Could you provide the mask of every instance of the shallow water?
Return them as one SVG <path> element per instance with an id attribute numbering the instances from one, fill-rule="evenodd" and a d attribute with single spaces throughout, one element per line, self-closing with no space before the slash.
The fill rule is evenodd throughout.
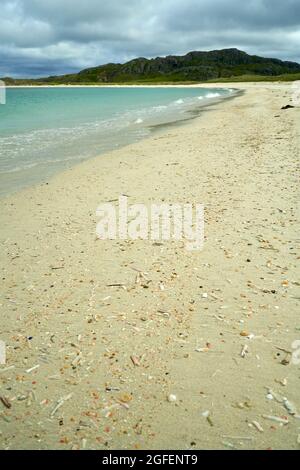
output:
<path id="1" fill-rule="evenodd" d="M 230 96 L 233 90 L 196 88 L 188 87 L 169 88 L 157 87 L 152 88 L 142 87 L 127 88 L 105 87 L 94 88 L 89 87 L 71 88 L 7 88 L 6 105 L 0 105 L 0 195 L 5 195 L 32 184 L 42 182 L 59 171 L 83 160 L 138 140 L 149 135 L 151 126 L 186 119 L 190 111 L 215 99 Z"/>

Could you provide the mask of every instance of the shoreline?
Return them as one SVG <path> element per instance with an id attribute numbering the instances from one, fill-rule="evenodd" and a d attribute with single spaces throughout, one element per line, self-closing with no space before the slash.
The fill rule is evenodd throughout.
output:
<path id="1" fill-rule="evenodd" d="M 125 85 L 119 84 L 111 84 L 107 85 L 103 84 L 101 85 L 6 85 L 5 88 L 63 88 L 183 88 L 185 87 L 200 88 L 206 85 L 204 84 L 185 84 L 187 85 L 182 84 L 178 85 L 174 84 L 164 84 L 150 85 L 144 84 L 146 85 L 140 84 L 142 85 L 136 84 L 130 85 L 123 84 Z M 221 82 L 221 87 L 223 85 Z"/>
<path id="2" fill-rule="evenodd" d="M 218 87 L 227 90 L 231 89 L 232 93 L 227 96 L 222 96 L 215 98 L 210 98 L 203 101 L 205 102 L 195 104 L 193 108 L 186 109 L 183 116 L 178 115 L 175 119 L 169 116 L 169 120 L 158 120 L 162 121 L 155 124 L 144 124 L 141 126 L 147 133 L 149 130 L 149 135 L 144 135 L 134 142 L 137 142 L 150 138 L 157 132 L 162 132 L 170 126 L 180 126 L 196 118 L 207 109 L 210 107 L 227 100 L 233 99 L 243 93 L 243 89 L 240 89 L 228 87 Z M 80 159 L 76 164 L 76 159 L 74 160 L 74 164 L 63 164 L 66 163 L 62 158 L 61 163 L 61 168 L 57 168 L 54 172 L 49 169 L 45 169 L 45 175 L 37 179 L 33 178 L 30 184 L 26 185 L 20 184 L 19 188 L 13 189 L 12 190 L 8 189 L 6 193 L 0 194 L 0 199 L 8 197 L 26 189 L 44 184 L 48 182 L 59 173 L 62 173 L 75 166 L 80 165 L 85 161 L 95 158 L 99 158 L 109 152 L 115 151 L 113 147 L 111 150 L 104 150 L 96 155 Z M 124 141 L 119 141 L 117 148 L 120 149 L 132 145 L 134 141 L 128 143 Z M 5 175 L 11 175 L 10 172 Z M 120 134 L 120 140 L 122 137 Z M 24 168 L 23 172 L 26 171 Z"/>
<path id="3" fill-rule="evenodd" d="M 5 88 L 182 88 L 189 87 L 196 88 L 211 87 L 228 88 L 233 88 L 236 86 L 240 88 L 244 85 L 248 87 L 268 85 L 279 85 L 283 84 L 290 85 L 293 81 L 289 82 L 275 81 L 262 81 L 252 82 L 243 81 L 239 82 L 208 82 L 198 83 L 190 84 L 192 83 L 184 84 L 185 83 L 177 84 L 158 84 L 154 85 L 148 84 L 110 84 L 76 85 L 5 85 Z"/>
<path id="4" fill-rule="evenodd" d="M 299 410 L 299 367 L 280 348 L 291 351 L 293 342 L 299 339 L 299 308 L 297 250 L 299 218 L 296 211 L 299 194 L 296 176 L 299 151 L 299 108 L 284 111 L 280 109 L 292 98 L 289 84 L 264 84 L 242 83 L 245 94 L 215 104 L 184 125 L 172 127 L 133 144 L 85 161 L 56 175 L 47 182 L 0 199 L 2 300 L 1 339 L 7 344 L 7 364 L 0 366 L 1 393 L 12 404 L 11 408 L 1 407 L 1 449 L 12 449 L 297 449 L 298 420 L 287 412 L 282 404 L 266 395 L 285 396 Z M 120 194 L 127 194 L 131 203 L 150 204 L 154 202 L 204 203 L 206 208 L 205 244 L 203 252 L 188 253 L 181 242 L 173 240 L 155 244 L 141 240 L 96 240 L 96 209 L 99 204 L 118 198 Z M 283 426 L 262 417 L 285 415 L 290 423 Z M 136 279 L 140 271 L 151 281 L 146 287 Z M 241 357 L 241 350 L 247 344 L 247 357 Z M 53 411 L 61 399 L 63 404 L 58 411 Z M 264 431 L 258 431 L 253 422 L 258 422 Z M 175 402 L 167 400 L 171 394 L 176 396 Z"/>

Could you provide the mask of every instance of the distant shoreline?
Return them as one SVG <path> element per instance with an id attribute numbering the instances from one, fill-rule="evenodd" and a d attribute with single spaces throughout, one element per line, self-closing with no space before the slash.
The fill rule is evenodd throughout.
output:
<path id="1" fill-rule="evenodd" d="M 209 86 L 214 84 L 211 83 L 203 83 L 199 84 L 157 84 L 153 85 L 149 84 L 131 84 L 133 85 L 125 84 L 111 84 L 105 85 L 106 84 L 97 85 L 7 85 L 6 87 L 7 89 L 12 88 L 12 89 L 19 88 L 184 88 L 188 87 L 195 88 L 199 88 Z M 227 84 L 220 83 L 221 87 L 227 87 Z"/>
<path id="2" fill-rule="evenodd" d="M 13 86 L 26 85 L 45 85 L 82 86 L 139 85 L 169 85 L 173 86 L 184 84 L 190 85 L 207 82 L 214 83 L 263 81 L 267 82 L 300 80 L 300 63 L 271 58 L 267 58 L 251 55 L 234 47 L 219 50 L 207 51 L 191 51 L 184 55 L 171 55 L 153 58 L 147 58 L 141 57 L 130 60 L 124 63 L 109 63 L 83 69 L 77 72 L 35 77 L 10 77 L 8 73 L 0 78 Z"/>
<path id="3" fill-rule="evenodd" d="M 161 84 L 153 85 L 140 85 L 136 84 L 128 85 L 111 84 L 107 85 L 103 84 L 101 85 L 7 85 L 6 88 L 45 88 L 137 88 L 135 87 L 144 88 L 173 88 L 192 87 L 196 88 L 205 86 L 205 84 L 191 84 L 183 85 L 185 84 L 177 85 L 168 84 L 160 85 Z"/>
<path id="4" fill-rule="evenodd" d="M 273 81 L 257 81 L 249 82 L 245 81 L 219 82 L 207 82 L 196 84 L 154 84 L 122 84 L 80 85 L 6 85 L 5 88 L 7 89 L 30 88 L 204 88 L 214 87 L 223 88 L 232 88 L 236 85 L 240 85 L 247 84 L 247 86 L 259 86 L 260 84 L 269 85 L 267 84 L 278 85 L 285 83 L 281 80 Z M 291 83 L 298 80 L 290 80 Z"/>

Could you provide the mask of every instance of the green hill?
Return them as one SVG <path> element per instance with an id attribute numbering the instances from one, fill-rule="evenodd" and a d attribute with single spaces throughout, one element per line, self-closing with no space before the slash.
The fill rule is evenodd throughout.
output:
<path id="1" fill-rule="evenodd" d="M 130 61 L 124 64 L 108 64 L 86 69 L 74 74 L 46 77 L 48 78 L 18 80 L 9 78 L 4 78 L 7 84 L 26 84 L 30 83 L 39 84 L 96 84 L 119 83 L 150 83 L 224 81 L 231 79 L 244 81 L 245 77 L 253 79 L 279 79 L 290 80 L 300 79 L 300 64 L 293 62 L 269 58 L 264 58 L 254 55 L 250 55 L 237 49 L 226 49 L 207 52 L 197 51 L 191 52 L 183 56 L 176 56 L 158 57 L 153 59 L 139 58 Z"/>

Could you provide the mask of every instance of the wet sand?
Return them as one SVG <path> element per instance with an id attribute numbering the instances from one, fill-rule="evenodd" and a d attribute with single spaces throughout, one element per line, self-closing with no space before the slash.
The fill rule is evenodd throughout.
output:
<path id="1" fill-rule="evenodd" d="M 299 108 L 281 110 L 291 99 L 291 84 L 239 84 L 225 85 L 246 90 L 243 95 L 210 107 L 197 118 L 181 126 L 165 129 L 138 143 L 85 162 L 56 176 L 48 182 L 1 200 L 1 339 L 7 344 L 7 363 L 0 366 L 0 446 L 7 449 L 297 449 L 300 421 L 287 410 L 284 396 L 300 415 L 298 356 L 292 344 L 300 338 L 299 303 L 299 219 L 297 211 L 299 192 L 297 173 L 299 166 Z M 148 241 L 103 241 L 96 238 L 96 208 L 100 203 L 118 199 L 120 194 L 128 194 L 130 203 L 205 203 L 205 243 L 203 251 L 188 252 L 181 241 L 169 241 L 159 244 Z M 283 423 L 266 419 L 263 415 L 277 416 Z"/>

